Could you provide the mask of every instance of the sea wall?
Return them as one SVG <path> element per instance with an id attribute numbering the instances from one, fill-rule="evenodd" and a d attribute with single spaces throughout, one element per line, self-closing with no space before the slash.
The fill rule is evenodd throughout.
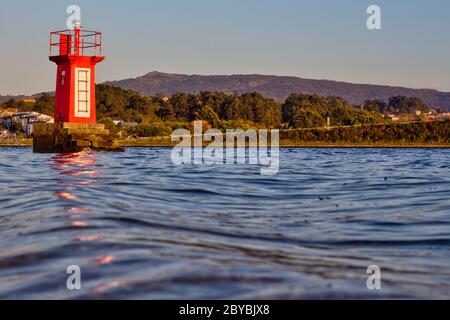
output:
<path id="1" fill-rule="evenodd" d="M 69 123 L 36 124 L 33 135 L 33 152 L 38 153 L 58 153 L 79 152 L 86 148 L 90 148 L 98 150 L 113 151 L 120 151 L 117 141 L 112 138 L 109 132 L 103 124 L 91 124 Z"/>

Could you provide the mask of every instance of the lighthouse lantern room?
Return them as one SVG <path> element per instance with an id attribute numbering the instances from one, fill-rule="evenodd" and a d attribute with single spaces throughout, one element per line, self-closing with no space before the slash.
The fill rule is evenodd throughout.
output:
<path id="1" fill-rule="evenodd" d="M 102 55 L 102 32 L 82 30 L 78 21 L 73 30 L 67 30 L 52 32 L 50 35 L 50 55 L 49 59 L 57 64 L 56 92 L 55 99 L 55 110 L 54 117 L 56 122 L 83 123 L 96 123 L 95 92 L 95 68 L 96 64 L 101 62 L 105 59 Z"/>

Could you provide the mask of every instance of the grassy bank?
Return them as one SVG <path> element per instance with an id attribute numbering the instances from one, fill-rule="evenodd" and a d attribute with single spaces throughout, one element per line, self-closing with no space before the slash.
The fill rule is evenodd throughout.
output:
<path id="1" fill-rule="evenodd" d="M 450 143 L 413 143 L 397 142 L 385 143 L 381 142 L 361 143 L 337 142 L 327 142 L 315 141 L 309 142 L 290 140 L 280 140 L 280 148 L 450 148 Z M 170 141 L 170 138 L 162 137 L 154 137 L 152 138 L 139 138 L 120 140 L 118 140 L 120 147 L 130 148 L 149 147 L 174 147 L 177 143 Z M 0 147 L 31 147 L 33 144 L 32 139 L 25 139 L 18 141 L 0 141 Z M 204 147 L 208 145 L 208 143 L 204 143 Z"/>
<path id="2" fill-rule="evenodd" d="M 176 145 L 176 143 L 171 142 L 171 141 L 170 137 L 146 137 L 144 138 L 133 138 L 118 140 L 120 148 L 121 147 L 171 147 Z"/>
<path id="3" fill-rule="evenodd" d="M 284 140 L 280 140 L 280 148 L 450 148 L 450 143 L 404 143 L 400 142 L 392 143 L 383 143 L 377 142 L 367 143 L 348 143 L 340 142 L 336 143 L 324 142 L 303 142 Z"/>
<path id="4" fill-rule="evenodd" d="M 442 122 L 398 124 L 363 126 L 341 127 L 330 129 L 321 128 L 315 129 L 302 129 L 280 130 L 280 147 L 298 148 L 302 147 L 345 148 L 450 148 L 450 121 L 444 121 Z M 172 147 L 178 144 L 178 142 L 172 142 L 170 136 L 158 136 L 156 137 L 129 138 L 118 140 L 120 147 Z M 32 146 L 32 139 L 18 139 L 16 140 L 10 140 L 0 141 L 0 146 Z M 204 146 L 210 145 L 210 142 L 204 142 Z"/>
<path id="5" fill-rule="evenodd" d="M 31 139 L 17 139 L 11 140 L 7 139 L 9 140 L 0 140 L 0 147 L 29 147 L 33 145 L 33 140 Z"/>
<path id="6" fill-rule="evenodd" d="M 337 142 L 333 142 L 315 141 L 309 142 L 290 140 L 280 140 L 280 148 L 450 148 L 450 143 L 415 143 L 395 142 L 385 143 L 381 142 L 361 143 Z M 137 138 L 133 139 L 119 140 L 120 147 L 174 147 L 177 143 L 173 142 L 167 137 L 158 137 L 156 138 Z M 204 146 L 208 146 L 209 142 L 204 144 Z"/>

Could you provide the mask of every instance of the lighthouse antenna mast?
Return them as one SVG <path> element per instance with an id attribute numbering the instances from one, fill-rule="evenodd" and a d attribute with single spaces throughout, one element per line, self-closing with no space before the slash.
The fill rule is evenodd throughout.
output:
<path id="1" fill-rule="evenodd" d="M 80 20 L 76 20 L 78 21 L 75 21 L 75 55 L 79 55 L 80 53 L 80 40 L 81 28 L 81 24 Z"/>

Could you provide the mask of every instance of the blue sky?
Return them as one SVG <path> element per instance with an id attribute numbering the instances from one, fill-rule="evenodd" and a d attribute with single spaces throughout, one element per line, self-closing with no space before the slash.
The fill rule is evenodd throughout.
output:
<path id="1" fill-rule="evenodd" d="M 165 72 L 195 74 L 235 74 L 254 73 L 298 76 L 317 79 L 327 79 L 363 83 L 398 85 L 419 88 L 433 88 L 450 92 L 450 1 L 446 0 L 196 0 L 94 0 L 42 0 L 38 1 L 12 0 L 1 0 L 0 5 L 0 94 L 30 94 L 54 89 L 55 66 L 48 61 L 48 35 L 50 31 L 65 29 L 67 5 L 76 4 L 82 8 L 82 24 L 88 28 L 104 32 L 104 50 L 107 60 L 98 66 L 97 78 L 98 82 L 139 76 L 154 70 Z M 378 4 L 382 10 L 382 31 L 369 31 L 366 27 L 366 8 L 372 4 Z"/>

